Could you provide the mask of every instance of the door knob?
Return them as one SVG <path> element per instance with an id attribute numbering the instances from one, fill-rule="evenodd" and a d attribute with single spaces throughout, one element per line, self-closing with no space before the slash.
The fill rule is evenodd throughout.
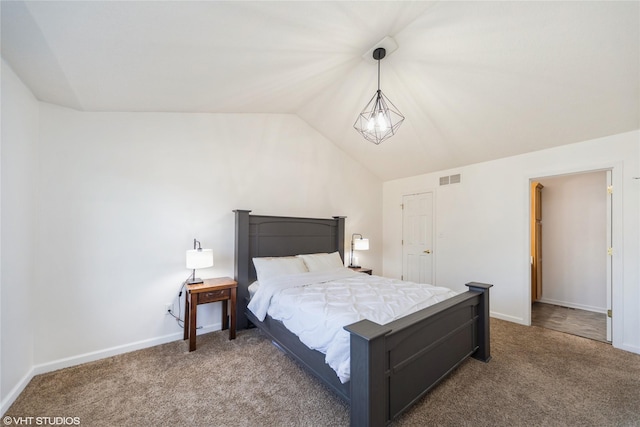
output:
<path id="1" fill-rule="evenodd" d="M 431 253 L 431 250 L 425 250 L 424 253 L 429 254 Z"/>

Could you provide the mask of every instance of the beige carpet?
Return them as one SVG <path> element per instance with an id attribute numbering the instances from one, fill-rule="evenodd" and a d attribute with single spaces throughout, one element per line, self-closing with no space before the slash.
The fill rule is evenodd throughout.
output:
<path id="1" fill-rule="evenodd" d="M 239 331 L 236 341 L 228 341 L 227 332 L 216 332 L 198 337 L 198 350 L 188 354 L 186 342 L 178 341 L 35 377 L 5 415 L 20 417 L 78 417 L 83 426 L 348 426 L 348 406 L 273 346 L 257 330 Z M 401 426 L 640 426 L 640 355 L 617 350 L 606 344 L 537 327 L 527 327 L 492 319 L 492 361 L 486 364 L 469 359 L 394 424 Z"/>

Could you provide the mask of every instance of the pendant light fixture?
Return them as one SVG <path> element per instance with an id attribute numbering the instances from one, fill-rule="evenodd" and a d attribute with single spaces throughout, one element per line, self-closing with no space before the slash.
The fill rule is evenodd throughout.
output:
<path id="1" fill-rule="evenodd" d="M 378 88 L 376 92 L 369 102 L 362 111 L 354 124 L 354 128 L 367 140 L 377 145 L 394 135 L 404 119 L 404 117 L 395 106 L 383 93 L 380 88 L 380 60 L 384 58 L 386 54 L 386 48 L 378 47 L 373 52 L 373 58 L 378 61 Z"/>

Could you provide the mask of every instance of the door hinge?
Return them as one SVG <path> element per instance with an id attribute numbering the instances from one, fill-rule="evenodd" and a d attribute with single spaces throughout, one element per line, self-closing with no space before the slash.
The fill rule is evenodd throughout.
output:
<path id="1" fill-rule="evenodd" d="M 607 188 L 607 193 L 609 194 L 613 194 L 613 185 L 609 185 Z"/>
<path id="2" fill-rule="evenodd" d="M 607 316 L 610 318 L 612 318 L 612 311 L 613 310 L 609 309 L 607 311 Z"/>
<path id="3" fill-rule="evenodd" d="M 404 204 L 401 204 L 401 209 L 404 209 Z"/>
<path id="4" fill-rule="evenodd" d="M 613 249 L 612 247 L 608 247 L 607 250 L 607 254 L 608 256 L 612 256 L 613 254 Z"/>

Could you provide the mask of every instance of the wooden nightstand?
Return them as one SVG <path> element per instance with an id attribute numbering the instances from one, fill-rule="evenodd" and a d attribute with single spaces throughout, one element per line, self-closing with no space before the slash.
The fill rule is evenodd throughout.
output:
<path id="1" fill-rule="evenodd" d="M 372 275 L 372 269 L 360 267 L 348 267 L 352 270 L 358 272 L 364 273 L 370 275 Z"/>
<path id="2" fill-rule="evenodd" d="M 189 352 L 196 350 L 196 327 L 197 305 L 215 302 L 222 301 L 222 330 L 229 328 L 229 340 L 235 339 L 236 331 L 236 304 L 237 282 L 230 278 L 226 277 L 205 279 L 203 283 L 190 285 L 186 285 L 185 310 L 184 335 L 184 339 L 189 339 Z M 230 305 L 229 317 L 227 316 L 228 310 L 228 300 Z"/>

